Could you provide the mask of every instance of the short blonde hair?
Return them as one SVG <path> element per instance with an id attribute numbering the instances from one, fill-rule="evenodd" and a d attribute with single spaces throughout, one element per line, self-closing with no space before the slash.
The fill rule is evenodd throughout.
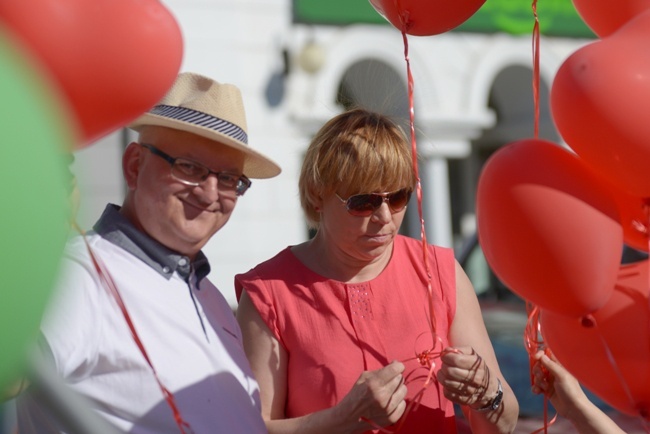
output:
<path id="1" fill-rule="evenodd" d="M 355 194 L 363 193 L 395 191 L 404 188 L 414 189 L 417 183 L 410 144 L 401 128 L 389 116 L 363 109 L 355 108 L 338 115 L 327 122 L 318 132 L 311 142 L 304 159 L 299 180 L 299 191 L 301 203 L 310 227 L 318 228 L 320 217 L 314 204 L 335 193 L 345 198 Z"/>

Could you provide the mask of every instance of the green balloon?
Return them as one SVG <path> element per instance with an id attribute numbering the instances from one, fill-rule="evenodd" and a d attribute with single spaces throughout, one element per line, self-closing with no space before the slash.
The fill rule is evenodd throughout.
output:
<path id="1" fill-rule="evenodd" d="M 65 154 L 73 145 L 72 120 L 54 87 L 43 72 L 26 52 L 20 50 L 11 35 L 0 27 L 0 184 L 3 188 L 0 223 L 0 390 L 25 373 L 27 350 L 37 336 L 41 318 L 53 287 L 69 226 L 69 205 L 67 201 Z"/>

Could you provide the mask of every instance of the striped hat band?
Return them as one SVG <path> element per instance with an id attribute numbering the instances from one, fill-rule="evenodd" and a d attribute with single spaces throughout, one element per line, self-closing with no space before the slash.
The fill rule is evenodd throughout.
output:
<path id="1" fill-rule="evenodd" d="M 242 142 L 248 145 L 248 137 L 246 132 L 238 126 L 226 120 L 195 110 L 189 108 L 165 105 L 158 105 L 149 111 L 149 113 L 197 125 L 224 134 Z"/>

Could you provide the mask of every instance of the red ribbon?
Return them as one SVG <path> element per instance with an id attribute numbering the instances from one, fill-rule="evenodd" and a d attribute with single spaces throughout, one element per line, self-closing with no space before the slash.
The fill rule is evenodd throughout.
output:
<path id="1" fill-rule="evenodd" d="M 85 232 L 75 225 L 82 236 L 85 243 L 91 259 L 101 281 L 107 291 L 117 303 L 130 330 L 133 339 L 152 371 L 155 379 L 159 386 L 164 397 L 172 412 L 181 434 L 192 434 L 193 432 L 189 424 L 183 419 L 175 402 L 174 396 L 163 384 L 158 375 L 138 334 L 119 291 L 110 274 L 101 260 L 93 251 L 87 240 Z"/>

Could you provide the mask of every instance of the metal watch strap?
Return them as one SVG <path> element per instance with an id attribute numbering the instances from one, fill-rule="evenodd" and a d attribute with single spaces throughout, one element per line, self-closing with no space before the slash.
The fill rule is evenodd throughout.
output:
<path id="1" fill-rule="evenodd" d="M 503 395 L 502 385 L 501 384 L 500 379 L 497 378 L 498 384 L 498 388 L 496 396 L 485 406 L 474 410 L 480 412 L 494 411 L 500 407 L 502 401 Z"/>

